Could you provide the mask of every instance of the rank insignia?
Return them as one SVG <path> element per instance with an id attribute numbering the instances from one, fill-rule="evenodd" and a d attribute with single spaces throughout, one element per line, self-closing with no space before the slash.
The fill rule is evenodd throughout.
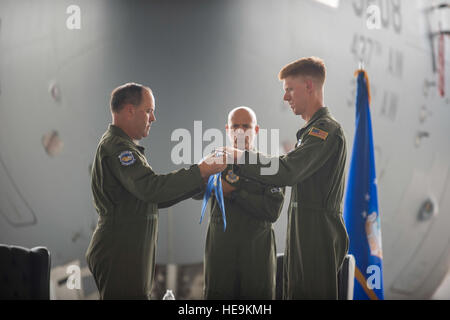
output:
<path id="1" fill-rule="evenodd" d="M 134 163 L 136 160 L 133 155 L 131 151 L 123 151 L 119 156 L 120 163 L 125 166 L 128 166 Z"/>
<path id="2" fill-rule="evenodd" d="M 225 178 L 226 178 L 227 181 L 232 184 L 233 183 L 237 182 L 239 180 L 239 176 L 234 173 L 233 170 L 229 170 Z"/>
<path id="3" fill-rule="evenodd" d="M 314 127 L 312 127 L 309 133 L 309 135 L 311 135 L 322 139 L 323 140 L 327 139 L 328 133 L 324 131 Z"/>

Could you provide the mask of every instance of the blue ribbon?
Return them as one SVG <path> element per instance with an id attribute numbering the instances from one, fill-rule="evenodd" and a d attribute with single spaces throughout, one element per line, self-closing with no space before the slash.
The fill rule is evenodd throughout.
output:
<path id="1" fill-rule="evenodd" d="M 224 201 L 223 196 L 223 192 L 221 178 L 221 173 L 217 173 L 209 177 L 204 196 L 203 200 L 201 217 L 199 221 L 200 225 L 203 219 L 206 208 L 208 201 L 211 196 L 213 190 L 214 190 L 215 196 L 220 209 L 221 208 L 224 225 L 224 232 L 226 228 L 226 219 Z"/>

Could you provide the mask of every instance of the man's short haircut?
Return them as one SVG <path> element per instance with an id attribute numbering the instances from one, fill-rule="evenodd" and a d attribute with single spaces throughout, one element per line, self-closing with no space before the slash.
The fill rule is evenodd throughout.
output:
<path id="1" fill-rule="evenodd" d="M 142 100 L 143 90 L 145 89 L 150 91 L 150 93 L 152 92 L 150 88 L 136 83 L 127 83 L 114 89 L 111 94 L 110 106 L 111 112 L 117 113 L 121 111 L 125 105 L 130 104 L 136 107 L 140 105 Z"/>
<path id="2" fill-rule="evenodd" d="M 257 122 L 256 114 L 251 108 L 244 106 L 238 106 L 240 107 L 236 107 L 229 112 L 228 117 L 227 123 L 230 124 L 231 122 L 232 115 L 238 110 L 240 110 L 242 109 L 247 111 L 250 115 L 252 119 L 252 124 L 253 122 L 256 126 Z"/>
<path id="3" fill-rule="evenodd" d="M 324 83 L 326 75 L 326 68 L 323 60 L 317 57 L 305 57 L 293 62 L 288 64 L 281 69 L 278 76 L 280 80 L 283 80 L 290 76 L 309 76 L 317 80 L 320 84 Z"/>

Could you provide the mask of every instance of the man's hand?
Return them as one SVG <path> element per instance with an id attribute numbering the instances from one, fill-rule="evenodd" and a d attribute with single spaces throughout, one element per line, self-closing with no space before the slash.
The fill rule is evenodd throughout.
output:
<path id="1" fill-rule="evenodd" d="M 237 163 L 237 160 L 241 158 L 243 155 L 245 151 L 243 150 L 237 149 L 233 147 L 228 146 L 226 147 L 222 147 L 221 150 L 225 152 L 227 155 L 227 159 L 228 163 Z"/>
<path id="2" fill-rule="evenodd" d="M 233 191 L 237 189 L 231 185 L 226 181 L 223 178 L 222 181 L 222 188 L 224 197 L 228 197 L 231 193 Z"/>
<path id="3" fill-rule="evenodd" d="M 221 172 L 227 167 L 226 160 L 227 155 L 224 151 L 223 153 L 215 153 L 211 154 L 206 157 L 198 164 L 202 178 L 205 180 L 206 179 L 211 175 L 216 173 Z"/>

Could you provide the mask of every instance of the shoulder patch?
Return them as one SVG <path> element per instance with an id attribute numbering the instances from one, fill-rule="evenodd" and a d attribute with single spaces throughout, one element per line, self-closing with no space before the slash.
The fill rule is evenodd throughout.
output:
<path id="1" fill-rule="evenodd" d="M 132 152 L 130 151 L 124 151 L 118 156 L 121 164 L 125 166 L 128 166 L 134 163 L 136 160 Z"/>
<path id="2" fill-rule="evenodd" d="M 308 134 L 322 139 L 322 140 L 326 140 L 327 136 L 328 136 L 328 132 L 322 130 L 315 127 L 312 127 Z"/>

